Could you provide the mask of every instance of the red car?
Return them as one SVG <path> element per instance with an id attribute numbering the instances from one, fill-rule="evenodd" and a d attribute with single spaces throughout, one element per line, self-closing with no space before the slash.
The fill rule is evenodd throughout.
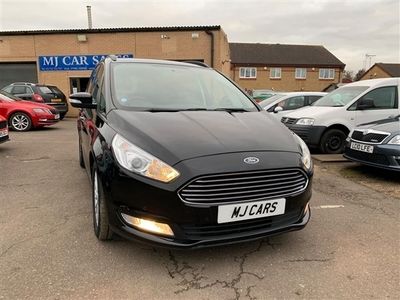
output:
<path id="1" fill-rule="evenodd" d="M 0 90 L 0 115 L 8 120 L 8 124 L 11 129 L 18 131 L 27 131 L 34 128 L 52 125 L 58 122 L 60 118 L 59 112 L 51 106 L 44 104 L 27 101 L 22 100 L 6 92 Z"/>
<path id="2" fill-rule="evenodd" d="M 7 120 L 0 115 L 0 143 L 2 143 L 8 140 L 9 139 L 8 132 L 8 127 Z"/>

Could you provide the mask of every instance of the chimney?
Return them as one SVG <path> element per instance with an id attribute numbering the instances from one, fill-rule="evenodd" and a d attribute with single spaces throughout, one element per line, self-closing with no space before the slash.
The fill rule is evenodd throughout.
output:
<path id="1" fill-rule="evenodd" d="M 92 19 L 91 10 L 91 6 L 86 6 L 87 8 L 87 12 L 88 24 L 88 28 L 91 29 L 92 29 Z"/>

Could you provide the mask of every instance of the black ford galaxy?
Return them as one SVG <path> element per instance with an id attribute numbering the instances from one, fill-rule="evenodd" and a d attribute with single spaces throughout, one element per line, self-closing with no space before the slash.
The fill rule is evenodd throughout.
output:
<path id="1" fill-rule="evenodd" d="M 110 57 L 100 63 L 93 72 L 86 92 L 70 95 L 70 104 L 81 109 L 78 122 L 80 165 L 85 167 L 92 183 L 93 217 L 95 234 L 101 240 L 111 239 L 114 233 L 124 237 L 169 247 L 190 248 L 252 240 L 274 234 L 301 229 L 306 225 L 310 217 L 308 202 L 311 196 L 312 164 L 309 151 L 303 141 L 258 106 L 231 81 L 216 71 L 204 65 L 153 60 L 125 59 Z"/>

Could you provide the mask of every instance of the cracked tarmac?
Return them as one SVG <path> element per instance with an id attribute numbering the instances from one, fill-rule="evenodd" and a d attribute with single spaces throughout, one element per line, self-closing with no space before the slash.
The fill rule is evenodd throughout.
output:
<path id="1" fill-rule="evenodd" d="M 77 157 L 77 139 L 74 120 L 68 119 L 51 128 L 25 133 L 11 133 L 12 141 L 0 145 L 0 171 L 3 176 L 0 183 L 0 299 L 262 299 L 333 299 L 400 298 L 400 252 L 399 199 L 388 196 L 329 172 L 329 168 L 316 167 L 312 205 L 321 208 L 312 210 L 312 219 L 304 230 L 247 243 L 188 251 L 172 251 L 118 239 L 112 242 L 102 243 L 97 241 L 92 231 L 90 188 L 85 172 L 79 168 Z"/>

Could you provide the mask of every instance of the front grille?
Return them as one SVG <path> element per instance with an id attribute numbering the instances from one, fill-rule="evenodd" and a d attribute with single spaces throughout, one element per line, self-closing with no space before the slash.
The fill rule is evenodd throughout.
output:
<path id="1" fill-rule="evenodd" d="M 368 162 L 384 165 L 390 165 L 390 163 L 388 159 L 385 155 L 379 154 L 368 153 L 349 149 L 346 150 L 346 155 L 347 155 L 351 158 L 352 158 L 363 161 Z"/>
<path id="2" fill-rule="evenodd" d="M 301 210 L 296 210 L 279 216 L 269 217 L 252 220 L 241 221 L 214 225 L 203 225 L 187 226 L 185 225 L 181 227 L 187 238 L 194 240 L 209 239 L 225 237 L 229 238 L 229 235 L 232 235 L 246 233 L 252 233 L 257 234 L 257 232 L 265 231 L 265 230 L 282 227 L 291 224 L 296 223 L 301 217 Z"/>
<path id="3" fill-rule="evenodd" d="M 281 120 L 281 122 L 285 124 L 286 125 L 292 125 L 296 123 L 297 119 L 295 118 L 282 117 Z"/>
<path id="4" fill-rule="evenodd" d="M 183 201 L 197 205 L 204 205 L 243 202 L 283 197 L 301 192 L 307 187 L 308 179 L 304 172 L 299 169 L 282 169 L 278 170 L 272 170 L 224 174 L 218 175 L 211 175 L 198 178 L 187 185 L 179 191 L 179 195 Z"/>
<path id="5" fill-rule="evenodd" d="M 0 124 L 0 129 L 3 129 L 7 127 L 7 121 L 1 121 Z"/>
<path id="6" fill-rule="evenodd" d="M 351 138 L 354 140 L 363 142 L 376 143 L 381 143 L 384 139 L 390 135 L 389 133 L 381 133 L 371 132 L 364 135 L 364 133 L 363 131 L 355 130 L 352 135 Z"/>

